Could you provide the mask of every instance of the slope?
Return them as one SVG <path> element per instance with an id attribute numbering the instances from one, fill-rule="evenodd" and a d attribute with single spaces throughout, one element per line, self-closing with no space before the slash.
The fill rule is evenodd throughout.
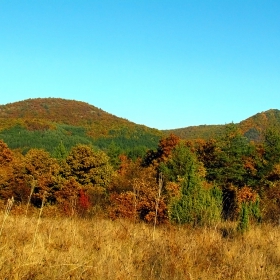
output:
<path id="1" fill-rule="evenodd" d="M 105 149 L 111 146 L 116 146 L 121 149 L 126 150 L 133 150 L 138 149 L 143 150 L 155 148 L 163 133 L 158 130 L 149 128 L 143 125 L 139 125 L 122 118 L 117 117 L 84 102 L 55 98 L 37 98 L 35 99 L 29 99 L 0 106 L 0 139 L 2 139 L 8 144 L 10 148 L 26 151 L 32 148 L 43 148 L 52 153 L 61 141 L 68 149 L 78 143 L 91 144 L 100 148 Z"/>
<path id="2" fill-rule="evenodd" d="M 265 132 L 268 127 L 273 127 L 280 130 L 280 110 L 276 109 L 270 109 L 270 110 L 258 113 L 236 124 L 240 128 L 242 132 L 249 140 L 256 141 L 262 141 Z M 224 131 L 226 124 L 224 125 L 209 125 L 191 126 L 183 128 L 167 130 L 164 130 L 164 133 L 173 133 L 183 139 L 189 139 L 187 140 L 196 139 L 203 139 L 216 138 L 220 136 Z"/>

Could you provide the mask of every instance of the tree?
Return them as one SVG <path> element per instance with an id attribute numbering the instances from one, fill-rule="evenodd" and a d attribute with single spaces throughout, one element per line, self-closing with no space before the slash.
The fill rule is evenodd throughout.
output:
<path id="1" fill-rule="evenodd" d="M 221 167 L 220 156 L 221 150 L 218 145 L 217 140 L 213 139 L 210 139 L 206 141 L 200 141 L 195 143 L 195 148 L 198 160 L 203 163 L 204 168 L 205 166 L 206 172 L 206 180 L 212 182 L 218 181 L 219 175 L 219 171 Z"/>
<path id="2" fill-rule="evenodd" d="M 264 147 L 264 159 L 265 161 L 264 168 L 262 172 L 265 177 L 269 176 L 273 180 L 274 176 L 270 176 L 271 174 L 271 173 L 275 173 L 275 168 L 279 163 L 280 165 L 280 132 L 276 129 L 272 127 L 271 127 L 266 130 L 265 134 Z"/>
<path id="3" fill-rule="evenodd" d="M 53 154 L 56 159 L 61 162 L 63 160 L 67 157 L 67 151 L 62 141 L 61 141 L 57 147 L 55 149 Z"/>
<path id="4" fill-rule="evenodd" d="M 145 166 L 149 166 L 149 165 L 153 164 L 157 166 L 160 162 L 162 162 L 166 161 L 169 157 L 173 149 L 178 145 L 180 141 L 179 137 L 171 133 L 168 137 L 162 138 L 159 142 L 158 147 L 156 151 L 150 150 L 146 153 L 146 156 L 145 156 L 143 161 Z"/>
<path id="5" fill-rule="evenodd" d="M 221 191 L 217 188 L 211 188 L 209 189 L 205 188 L 205 180 L 204 182 L 205 171 L 201 163 L 197 160 L 196 155 L 185 145 L 181 144 L 173 149 L 171 156 L 167 162 L 161 165 L 161 169 L 164 175 L 168 180 L 179 183 L 180 187 L 180 191 L 178 196 L 176 196 L 170 201 L 169 206 L 170 219 L 175 222 L 180 223 L 188 223 L 194 226 L 199 225 L 208 224 L 220 220 L 221 210 Z"/>
<path id="6" fill-rule="evenodd" d="M 114 174 L 110 189 L 110 205 L 109 210 L 111 218 L 123 217 L 135 220 L 141 220 L 151 223 L 155 221 L 155 216 L 157 216 L 156 223 L 163 223 L 168 219 L 166 202 L 164 196 L 159 196 L 159 185 L 157 177 L 157 172 L 154 166 L 143 167 L 140 159 L 135 161 L 129 159 L 125 156 L 121 156 L 121 163 L 119 171 Z"/>
<path id="7" fill-rule="evenodd" d="M 110 159 L 110 163 L 114 169 L 118 169 L 119 165 L 120 165 L 120 161 L 119 157 L 122 152 L 120 148 L 118 147 L 114 141 L 112 141 L 107 148 L 106 152 Z"/>
<path id="8" fill-rule="evenodd" d="M 227 124 L 224 135 L 221 138 L 219 142 L 219 146 L 221 150 L 219 157 L 220 164 L 218 172 L 218 181 L 223 185 L 233 184 L 233 185 L 241 187 L 246 184 L 245 179 L 247 173 L 244 164 L 243 159 L 249 155 L 249 142 L 247 138 L 243 136 L 241 132 L 235 124 Z"/>
<path id="9" fill-rule="evenodd" d="M 49 153 L 41 149 L 32 149 L 27 152 L 24 158 L 24 173 L 23 175 L 30 189 L 33 185 L 35 187 L 32 199 L 33 204 L 40 207 L 41 206 L 43 197 L 45 198 L 47 202 L 54 203 L 56 202 L 56 198 L 55 193 L 58 190 L 57 181 L 60 168 L 56 160 L 52 158 Z"/>
<path id="10" fill-rule="evenodd" d="M 248 231 L 249 227 L 249 213 L 248 206 L 244 203 L 242 203 L 241 208 L 239 220 L 237 227 L 237 230 L 241 232 L 242 234 L 247 231 Z"/>
<path id="11" fill-rule="evenodd" d="M 7 144 L 2 140 L 0 140 L 0 166 L 3 166 L 9 164 L 11 161 L 12 163 L 13 157 L 13 152 L 9 149 Z"/>
<path id="12" fill-rule="evenodd" d="M 15 158 L 12 151 L 8 148 L 8 146 L 4 141 L 0 140 L 0 197 L 4 199 L 7 199 L 14 195 L 11 189 L 10 181 L 12 180 L 13 176 L 13 164 L 15 160 Z"/>
<path id="13" fill-rule="evenodd" d="M 108 156 L 102 151 L 98 150 L 94 150 L 91 146 L 80 144 L 73 147 L 70 152 L 66 159 L 66 168 L 64 176 L 67 178 L 73 177 L 84 189 L 90 197 L 93 204 L 100 204 L 102 200 L 106 197 L 107 189 L 111 180 L 113 169 L 109 162 L 110 160 Z"/>
<path id="14" fill-rule="evenodd" d="M 191 151 L 189 147 L 187 147 L 184 143 L 180 143 L 173 149 L 168 160 L 164 163 L 165 162 L 161 163 L 160 168 L 167 180 L 174 182 L 179 181 L 184 178 L 187 173 L 189 172 L 191 165 L 195 164 L 196 168 L 196 171 L 198 175 L 204 177 L 205 175 L 205 170 L 202 163 L 198 161 L 196 155 Z"/>

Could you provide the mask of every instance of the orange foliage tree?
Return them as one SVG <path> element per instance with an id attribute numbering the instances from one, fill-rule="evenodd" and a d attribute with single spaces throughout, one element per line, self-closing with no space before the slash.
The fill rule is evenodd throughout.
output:
<path id="1" fill-rule="evenodd" d="M 160 223 L 164 222 L 168 219 L 167 212 L 167 208 L 165 198 L 165 196 L 159 197 L 158 193 L 159 185 L 157 178 L 157 171 L 153 166 L 147 167 L 143 167 L 140 160 L 133 162 L 132 160 L 128 160 L 125 156 L 121 156 L 121 167 L 119 171 L 114 174 L 110 189 L 110 202 L 109 213 L 112 218 L 123 217 L 129 218 L 133 220 L 137 220 L 139 219 L 148 222 L 154 222 L 157 207 L 157 222 Z"/>
<path id="2" fill-rule="evenodd" d="M 170 156 L 172 151 L 180 142 L 180 138 L 177 136 L 171 133 L 168 137 L 162 138 L 159 142 L 158 147 L 156 151 L 150 150 L 147 153 L 144 159 L 144 166 L 148 166 L 152 164 L 157 165 L 161 162 L 167 161 Z"/>
<path id="3" fill-rule="evenodd" d="M 1 140 L 0 141 L 0 195 L 2 199 L 6 199 L 11 197 L 13 194 L 10 188 L 10 181 L 12 180 L 13 176 L 13 164 L 15 160 L 15 158 L 12 151 L 9 149 L 7 144 Z"/>
<path id="4" fill-rule="evenodd" d="M 56 160 L 52 158 L 49 153 L 41 149 L 32 149 L 27 152 L 24 158 L 24 178 L 29 187 L 33 187 L 34 185 L 34 190 L 32 198 L 33 205 L 40 206 L 44 195 L 46 201 L 52 203 L 56 202 L 56 198 L 55 193 L 58 188 L 57 184 L 58 176 L 60 168 Z"/>

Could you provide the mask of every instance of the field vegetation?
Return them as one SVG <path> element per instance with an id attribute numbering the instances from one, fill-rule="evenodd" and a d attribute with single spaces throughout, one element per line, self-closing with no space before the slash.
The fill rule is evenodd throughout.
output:
<path id="1" fill-rule="evenodd" d="M 117 219 L 113 221 L 103 217 L 81 218 L 74 215 L 70 217 L 61 216 L 53 207 L 46 206 L 43 210 L 30 207 L 27 217 L 25 209 L 14 206 L 3 224 L 0 239 L 0 279 L 7 279 L 134 279 L 203 279 L 207 280 L 228 279 L 238 280 L 242 279 L 271 280 L 280 278 L 280 234 L 279 227 L 266 224 L 252 226 L 244 235 L 235 231 L 236 226 L 235 222 L 226 222 L 218 223 L 212 227 L 191 227 L 187 225 L 160 225 L 155 228 L 151 225 L 141 222 L 135 223 L 126 219 Z M 4 204 L 0 218 L 4 221 Z"/>

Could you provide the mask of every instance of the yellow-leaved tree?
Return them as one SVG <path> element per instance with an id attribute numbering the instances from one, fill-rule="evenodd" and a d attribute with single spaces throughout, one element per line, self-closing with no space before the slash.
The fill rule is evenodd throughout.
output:
<path id="1" fill-rule="evenodd" d="M 72 178 L 81 185 L 82 189 L 90 199 L 91 203 L 96 207 L 103 207 L 107 197 L 107 188 L 111 180 L 113 169 L 109 161 L 109 157 L 103 151 L 97 150 L 88 145 L 79 144 L 72 148 L 69 154 L 66 159 L 66 164 L 64 170 L 64 175 L 66 179 Z"/>

